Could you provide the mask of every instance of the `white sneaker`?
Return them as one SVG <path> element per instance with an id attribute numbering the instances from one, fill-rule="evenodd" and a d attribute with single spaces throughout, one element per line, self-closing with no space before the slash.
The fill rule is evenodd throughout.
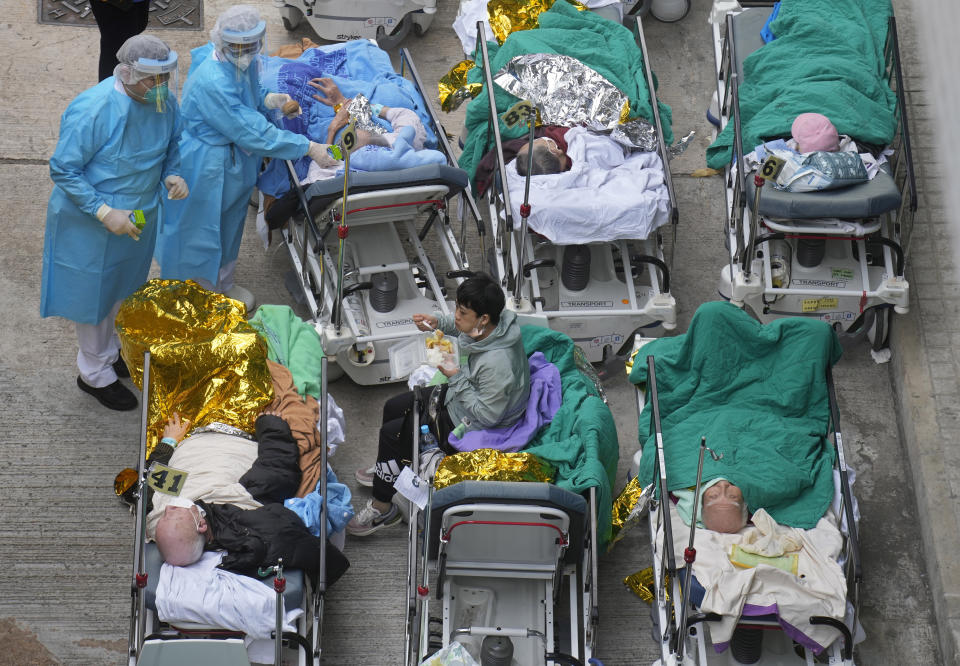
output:
<path id="1" fill-rule="evenodd" d="M 248 314 L 253 312 L 257 304 L 254 296 L 248 289 L 235 285 L 224 293 L 229 298 L 242 302 L 245 306 Z"/>
<path id="2" fill-rule="evenodd" d="M 346 533 L 355 536 L 366 536 L 382 528 L 398 524 L 401 519 L 400 509 L 392 503 L 385 515 L 372 506 L 372 500 L 368 500 L 364 508 L 350 520 L 346 527 Z"/>

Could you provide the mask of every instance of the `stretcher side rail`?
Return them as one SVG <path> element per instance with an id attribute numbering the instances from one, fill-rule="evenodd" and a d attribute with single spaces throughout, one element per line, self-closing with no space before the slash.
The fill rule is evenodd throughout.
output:
<path id="1" fill-rule="evenodd" d="M 465 270 L 469 268 L 469 262 L 466 251 L 466 227 L 468 220 L 468 215 L 473 219 L 479 239 L 479 243 L 481 266 L 487 266 L 487 248 L 486 229 L 477 204 L 466 182 L 458 193 L 459 197 L 458 214 L 461 223 L 459 245 L 461 252 L 461 262 Z M 434 106 L 429 103 L 425 105 L 433 126 L 438 143 L 443 152 L 447 155 L 452 167 L 459 169 L 459 165 L 451 146 L 446 132 L 440 121 Z M 404 47 L 400 52 L 400 62 L 401 76 L 405 76 L 408 68 L 417 90 L 424 90 L 422 80 L 408 50 Z"/>

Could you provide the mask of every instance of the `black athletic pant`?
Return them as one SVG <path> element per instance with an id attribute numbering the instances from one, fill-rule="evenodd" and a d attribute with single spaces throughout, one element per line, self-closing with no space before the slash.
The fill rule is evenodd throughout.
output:
<path id="1" fill-rule="evenodd" d="M 395 492 L 394 483 L 404 467 L 409 465 L 412 459 L 413 448 L 413 419 L 414 393 L 409 391 L 389 399 L 385 404 L 383 411 L 383 423 L 380 429 L 376 468 L 372 492 L 374 499 L 384 502 L 390 502 Z M 443 432 L 451 432 L 453 426 L 446 409 L 441 408 L 436 419 L 441 422 Z M 428 401 L 431 391 L 423 390 L 423 402 Z M 431 428 L 432 433 L 437 436 L 436 428 Z M 431 390 L 439 390 L 438 386 Z"/>
<path id="2" fill-rule="evenodd" d="M 99 82 L 113 75 L 114 69 L 118 63 L 116 53 L 127 39 L 143 32 L 146 28 L 149 17 L 149 8 L 150 0 L 144 0 L 140 2 L 134 2 L 129 10 L 124 11 L 102 0 L 90 0 L 90 6 L 100 31 Z"/>

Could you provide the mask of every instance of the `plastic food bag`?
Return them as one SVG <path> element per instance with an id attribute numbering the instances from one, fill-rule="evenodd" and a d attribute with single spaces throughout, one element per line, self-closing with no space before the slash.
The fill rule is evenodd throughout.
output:
<path id="1" fill-rule="evenodd" d="M 463 645 L 455 641 L 431 656 L 420 662 L 420 666 L 481 666 L 470 654 Z"/>

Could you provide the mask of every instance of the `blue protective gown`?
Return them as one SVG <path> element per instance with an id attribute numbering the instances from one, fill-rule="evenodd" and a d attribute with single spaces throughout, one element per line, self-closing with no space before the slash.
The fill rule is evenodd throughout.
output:
<path id="1" fill-rule="evenodd" d="M 180 201 L 164 201 L 163 221 L 157 246 L 157 255 L 163 279 L 203 278 L 216 285 L 220 267 L 237 258 L 249 201 L 263 156 L 294 160 L 306 154 L 310 142 L 306 137 L 278 128 L 267 119 L 262 102 L 266 92 L 259 87 L 256 62 L 243 74 L 232 63 L 218 61 L 213 56 L 212 44 L 192 50 L 193 63 L 184 89 L 182 108 L 184 128 L 179 147 L 184 168 L 182 174 L 190 189 L 190 197 Z"/>
<path id="2" fill-rule="evenodd" d="M 181 170 L 178 146 L 180 115 L 175 98 L 169 98 L 165 112 L 159 113 L 153 105 L 137 103 L 116 88 L 113 76 L 77 96 L 62 114 L 59 141 L 49 164 L 54 186 L 48 203 L 42 269 L 41 316 L 61 316 L 83 324 L 99 324 L 117 302 L 134 292 L 148 278 L 158 229 L 162 179 Z M 109 232 L 94 214 L 103 203 L 118 209 L 142 209 L 147 222 L 138 241 Z"/>

